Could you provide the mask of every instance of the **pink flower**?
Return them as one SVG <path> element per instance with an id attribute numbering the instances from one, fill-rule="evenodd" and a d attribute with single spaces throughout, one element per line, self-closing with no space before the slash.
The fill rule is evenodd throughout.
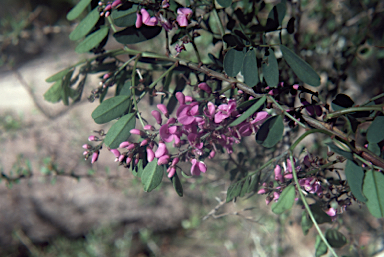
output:
<path id="1" fill-rule="evenodd" d="M 154 160 L 155 156 L 154 152 L 153 151 L 150 147 L 147 147 L 146 150 L 147 154 L 147 158 L 148 162 L 152 162 Z"/>
<path id="2" fill-rule="evenodd" d="M 121 155 L 119 151 L 120 150 L 114 149 L 109 149 L 115 156 L 117 158 Z"/>
<path id="3" fill-rule="evenodd" d="M 168 151 L 165 144 L 161 142 L 160 142 L 158 146 L 158 148 L 155 153 L 155 157 L 157 158 L 161 158 L 160 157 L 168 154 Z"/>
<path id="4" fill-rule="evenodd" d="M 168 155 L 164 155 L 162 156 L 159 158 L 158 159 L 158 163 L 156 164 L 160 165 L 163 165 L 168 163 L 170 158 L 170 156 Z"/>
<path id="5" fill-rule="evenodd" d="M 162 122 L 162 120 L 161 115 L 159 111 L 155 110 L 154 109 L 151 113 L 152 115 L 156 120 L 156 121 L 160 126 Z"/>
<path id="6" fill-rule="evenodd" d="M 158 104 L 157 107 L 164 115 L 166 118 L 169 118 L 169 114 L 167 108 L 164 104 Z"/>
<path id="7" fill-rule="evenodd" d="M 175 95 L 180 104 L 180 105 L 184 105 L 185 103 L 185 95 L 181 92 L 177 92 Z"/>
<path id="8" fill-rule="evenodd" d="M 99 151 L 95 151 L 92 155 L 91 163 L 93 164 L 93 163 L 97 161 L 99 155 Z"/>
<path id="9" fill-rule="evenodd" d="M 121 4 L 122 4 L 121 0 L 115 0 L 112 4 L 112 8 L 114 8 Z"/>
<path id="10" fill-rule="evenodd" d="M 88 137 L 88 141 L 97 141 L 98 139 L 96 136 L 92 135 Z"/>
<path id="11" fill-rule="evenodd" d="M 208 102 L 207 105 L 208 106 L 204 109 L 204 113 L 208 118 L 212 119 L 214 116 L 216 110 L 215 106 L 212 102 Z"/>
<path id="12" fill-rule="evenodd" d="M 207 92 L 208 96 L 209 95 L 212 93 L 212 89 L 204 82 L 202 84 L 201 82 L 198 86 L 198 88 L 206 92 Z"/>
<path id="13" fill-rule="evenodd" d="M 155 16 L 151 17 L 150 16 L 147 10 L 143 8 L 140 10 L 142 17 L 142 23 L 143 23 L 148 26 L 153 26 L 157 25 L 158 21 L 158 20 Z"/>
<path id="14" fill-rule="evenodd" d="M 179 8 L 177 11 L 178 17 L 177 15 L 177 19 L 176 19 L 180 26 L 181 27 L 186 27 L 188 25 L 188 21 L 192 15 L 193 11 L 189 8 Z"/>
<path id="15" fill-rule="evenodd" d="M 176 134 L 178 128 L 179 127 L 175 126 L 168 127 L 168 124 L 162 125 L 159 131 L 160 136 L 163 141 L 168 142 L 172 142 L 172 141 L 174 138 L 174 134 Z"/>
<path id="16" fill-rule="evenodd" d="M 188 138 L 189 144 L 194 147 L 198 149 L 202 149 L 203 145 L 202 141 L 201 143 L 198 136 L 196 135 L 198 134 L 190 133 L 187 138 Z"/>
<path id="17" fill-rule="evenodd" d="M 176 168 L 172 166 L 167 169 L 168 174 L 168 178 L 172 178 L 175 174 L 176 172 Z"/>
<path id="18" fill-rule="evenodd" d="M 142 25 L 142 15 L 140 13 L 136 13 L 137 15 L 136 23 L 135 24 L 136 28 L 140 28 Z"/>
<path id="19" fill-rule="evenodd" d="M 330 207 L 332 208 L 330 208 L 326 211 L 327 215 L 331 216 L 332 217 L 336 216 L 337 212 L 334 208 Z"/>
<path id="20" fill-rule="evenodd" d="M 284 181 L 283 177 L 281 173 L 281 167 L 278 165 L 277 164 L 274 170 L 275 178 L 275 180 L 280 182 L 281 183 L 285 182 Z"/>
<path id="21" fill-rule="evenodd" d="M 205 173 L 207 169 L 207 168 L 204 162 L 198 161 L 196 159 L 192 159 L 192 161 L 191 174 L 195 176 L 199 176 L 201 172 Z"/>
<path id="22" fill-rule="evenodd" d="M 131 143 L 127 141 L 123 141 L 125 142 L 120 143 L 119 148 L 125 148 L 129 146 L 130 144 L 131 146 Z"/>
<path id="23" fill-rule="evenodd" d="M 176 114 L 179 122 L 184 125 L 188 125 L 192 124 L 195 120 L 195 118 L 194 116 L 198 114 L 198 107 L 199 109 L 198 102 L 197 102 L 186 105 L 181 105 L 178 109 Z"/>
<path id="24" fill-rule="evenodd" d="M 236 107 L 236 101 L 234 100 L 230 100 L 229 99 L 228 104 L 223 104 L 218 107 L 219 111 L 215 114 L 214 122 L 216 123 L 220 123 L 225 119 L 231 116 L 235 116 L 237 114 Z"/>

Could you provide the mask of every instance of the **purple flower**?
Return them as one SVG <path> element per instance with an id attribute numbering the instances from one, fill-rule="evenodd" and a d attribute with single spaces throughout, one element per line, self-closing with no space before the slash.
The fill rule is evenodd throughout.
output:
<path id="1" fill-rule="evenodd" d="M 202 141 L 201 143 L 198 136 L 196 135 L 198 134 L 190 133 L 187 138 L 188 138 L 189 144 L 194 147 L 198 149 L 202 149 L 203 145 Z"/>
<path id="2" fill-rule="evenodd" d="M 140 11 L 142 16 L 142 23 L 143 23 L 148 26 L 153 26 L 157 25 L 158 21 L 158 20 L 155 16 L 151 17 L 150 16 L 147 10 L 142 8 Z"/>
<path id="3" fill-rule="evenodd" d="M 204 109 L 204 113 L 208 118 L 213 119 L 216 109 L 214 104 L 212 102 L 208 102 L 207 105 L 208 106 Z"/>
<path id="4" fill-rule="evenodd" d="M 195 176 L 199 176 L 201 173 L 201 172 L 205 173 L 207 169 L 207 168 L 204 162 L 198 161 L 196 159 L 192 159 L 191 164 L 192 162 L 191 173 L 191 174 Z"/>
<path id="5" fill-rule="evenodd" d="M 163 156 L 168 154 L 168 151 L 165 144 L 161 142 L 160 142 L 158 146 L 158 148 L 155 153 L 155 157 L 158 158 L 159 158 Z"/>
<path id="6" fill-rule="evenodd" d="M 170 156 L 168 155 L 165 155 L 161 156 L 159 159 L 158 157 L 158 161 L 157 164 L 159 165 L 163 165 L 168 163 L 170 158 Z"/>
<path id="7" fill-rule="evenodd" d="M 169 113 L 166 106 L 163 104 L 158 104 L 157 107 L 164 115 L 166 118 L 169 118 Z"/>
<path id="8" fill-rule="evenodd" d="M 206 92 L 207 92 L 208 96 L 209 95 L 212 93 L 212 89 L 204 82 L 202 84 L 201 82 L 198 86 L 198 88 Z"/>
<path id="9" fill-rule="evenodd" d="M 160 126 L 162 122 L 162 120 L 161 115 L 159 111 L 155 110 L 154 109 L 151 113 L 152 115 L 156 120 L 156 121 Z"/>
<path id="10" fill-rule="evenodd" d="M 155 156 L 154 152 L 153 151 L 150 147 L 147 147 L 146 150 L 147 154 L 147 158 L 148 162 L 152 162 L 154 160 Z"/>
<path id="11" fill-rule="evenodd" d="M 177 17 L 176 19 L 180 26 L 181 27 L 186 27 L 188 25 L 188 21 L 192 15 L 193 11 L 189 8 L 179 8 L 177 11 L 178 16 Z"/>
<path id="12" fill-rule="evenodd" d="M 327 215 L 331 216 L 332 217 L 336 216 L 337 212 L 334 208 L 330 207 L 332 208 L 330 208 L 326 211 Z"/>
<path id="13" fill-rule="evenodd" d="M 168 142 L 172 142 L 172 141 L 174 138 L 174 134 L 176 134 L 178 128 L 179 127 L 175 126 L 168 127 L 168 124 L 164 124 L 166 125 L 161 126 L 160 131 L 159 129 L 160 137 L 161 137 L 163 141 Z"/>
<path id="14" fill-rule="evenodd" d="M 189 125 L 195 121 L 195 117 L 194 116 L 198 114 L 198 110 L 199 106 L 198 107 L 198 102 L 195 102 L 188 105 L 181 105 L 178 109 L 176 114 L 179 122 L 184 125 Z"/>
<path id="15" fill-rule="evenodd" d="M 281 183 L 285 182 L 284 181 L 283 177 L 281 173 L 281 167 L 278 165 L 277 164 L 274 170 L 275 178 L 275 180 L 280 182 Z"/>
<path id="16" fill-rule="evenodd" d="M 223 104 L 218 107 L 218 111 L 219 110 L 215 115 L 214 120 L 215 123 L 220 123 L 225 119 L 231 116 L 235 116 L 237 114 L 236 107 L 236 101 L 234 100 L 230 100 L 229 99 L 228 104 Z"/>
<path id="17" fill-rule="evenodd" d="M 99 155 L 99 151 L 95 151 L 92 155 L 91 163 L 93 164 L 93 163 L 97 161 Z"/>
<path id="18" fill-rule="evenodd" d="M 176 168 L 172 166 L 170 166 L 167 170 L 168 174 L 168 178 L 172 178 L 175 174 L 176 172 Z"/>

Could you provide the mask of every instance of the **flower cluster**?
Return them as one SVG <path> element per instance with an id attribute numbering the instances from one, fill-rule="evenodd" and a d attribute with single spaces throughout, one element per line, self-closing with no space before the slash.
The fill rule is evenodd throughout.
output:
<path id="1" fill-rule="evenodd" d="M 108 17 L 113 9 L 118 8 L 122 3 L 122 1 L 120 0 L 116 0 L 112 2 L 108 2 L 105 4 L 104 2 L 100 1 L 98 4 L 101 10 L 100 9 L 100 16 L 103 16 Z"/>
<path id="2" fill-rule="evenodd" d="M 191 164 L 190 174 L 197 176 L 207 171 L 207 165 L 202 161 L 206 158 L 213 158 L 220 149 L 225 150 L 230 155 L 233 151 L 232 144 L 239 143 L 241 138 L 255 134 L 264 120 L 269 117 L 268 113 L 264 111 L 255 113 L 246 120 L 235 126 L 229 126 L 231 122 L 238 118 L 241 114 L 237 111 L 237 103 L 235 99 L 220 98 L 220 104 L 216 105 L 212 102 L 198 101 L 189 96 L 184 95 L 181 91 L 175 94 L 180 106 L 176 110 L 175 117 L 171 117 L 166 106 L 162 104 L 157 104 L 157 110 L 153 110 L 151 113 L 157 124 L 148 124 L 143 127 L 143 130 L 133 129 L 129 133 L 139 136 L 141 141 L 136 143 L 128 141 L 122 142 L 119 147 L 128 151 L 125 152 L 116 149 L 108 149 L 116 156 L 116 161 L 127 167 L 134 161 L 132 165 L 136 165 L 140 159 L 144 158 L 150 163 L 157 157 L 157 165 L 167 165 L 168 178 L 174 176 L 179 161 L 190 162 Z M 205 91 L 208 95 L 212 94 L 211 88 L 205 83 L 201 83 L 197 86 L 200 90 Z M 172 153 L 167 145 L 172 144 Z"/>
<path id="3" fill-rule="evenodd" d="M 137 11 L 137 16 L 135 26 L 136 24 L 136 28 L 140 28 L 143 24 L 149 26 L 156 26 L 159 22 L 166 31 L 170 31 L 173 27 L 177 27 L 175 23 L 174 23 L 169 19 L 165 18 L 161 12 L 156 13 L 155 16 L 151 17 L 146 9 L 142 8 L 139 13 Z M 176 21 L 180 27 L 184 27 L 188 26 L 189 22 L 190 19 L 193 13 L 193 11 L 189 8 L 179 8 L 177 11 L 177 16 Z M 167 5 L 166 3 L 161 6 L 164 8 L 168 8 L 169 4 Z"/>

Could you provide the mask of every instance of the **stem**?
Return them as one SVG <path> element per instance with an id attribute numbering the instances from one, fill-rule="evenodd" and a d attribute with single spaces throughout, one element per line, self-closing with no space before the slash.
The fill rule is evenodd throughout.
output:
<path id="1" fill-rule="evenodd" d="M 379 111 L 383 112 L 383 109 L 384 105 L 372 105 L 374 106 L 357 107 L 353 107 L 346 109 L 341 110 L 330 113 L 325 116 L 324 121 L 326 121 L 329 119 L 333 118 L 350 113 L 354 112 L 365 111 Z"/>
<path id="2" fill-rule="evenodd" d="M 138 55 L 135 61 L 134 66 L 132 72 L 132 84 L 131 91 L 132 97 L 138 117 L 143 128 L 145 126 L 140 113 L 138 110 L 139 110 L 137 102 L 135 95 L 135 91 L 134 93 L 135 87 L 136 67 L 140 56 Z"/>
<path id="3" fill-rule="evenodd" d="M 306 200 L 304 195 L 301 190 L 297 176 L 294 165 L 292 165 L 292 172 L 294 180 L 297 186 L 298 191 L 301 199 L 315 227 L 318 232 L 320 237 L 323 241 L 331 253 L 336 257 L 338 257 L 338 256 L 334 250 L 329 244 L 319 226 L 312 213 Z M 289 151 L 290 159 L 291 163 L 294 163 L 292 151 Z"/>
<path id="4" fill-rule="evenodd" d="M 325 130 L 319 129 L 310 129 L 312 130 L 308 130 L 304 133 L 293 143 L 289 149 L 291 151 L 293 151 L 297 146 L 304 138 L 310 134 L 319 132 L 320 133 L 326 134 L 330 136 L 334 135 L 333 134 Z"/>
<path id="5" fill-rule="evenodd" d="M 111 16 L 108 16 L 107 19 L 110 25 L 110 26 L 114 33 L 118 32 L 117 31 L 117 30 L 112 21 Z"/>
<path id="6" fill-rule="evenodd" d="M 295 118 L 284 109 L 272 96 L 268 95 L 267 96 L 279 109 L 283 111 L 284 115 L 285 115 L 291 119 L 292 120 L 296 122 L 296 123 L 304 128 L 307 128 L 307 126 Z"/>

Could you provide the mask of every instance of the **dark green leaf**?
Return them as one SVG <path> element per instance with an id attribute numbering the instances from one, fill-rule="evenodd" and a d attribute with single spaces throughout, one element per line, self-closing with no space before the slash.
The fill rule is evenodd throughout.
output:
<path id="1" fill-rule="evenodd" d="M 372 151 L 373 153 L 379 156 L 380 156 L 380 146 L 378 144 L 374 143 L 369 143 L 368 148 L 368 150 Z"/>
<path id="2" fill-rule="evenodd" d="M 278 115 L 269 118 L 262 124 L 256 135 L 256 141 L 260 144 L 261 144 L 265 147 L 270 148 L 277 144 L 281 139 L 283 135 L 284 127 L 282 116 Z"/>
<path id="3" fill-rule="evenodd" d="M 181 197 L 183 196 L 183 190 L 181 182 L 176 172 L 175 174 L 171 179 L 171 180 L 173 184 L 173 186 L 177 194 Z"/>
<path id="4" fill-rule="evenodd" d="M 131 88 L 131 80 L 127 80 L 122 87 L 119 93 L 119 95 L 131 96 L 132 91 Z"/>
<path id="5" fill-rule="evenodd" d="M 111 15 L 115 25 L 121 27 L 127 27 L 134 26 L 136 21 L 137 16 L 136 14 L 139 5 L 135 4 L 133 4 L 131 8 L 124 10 L 114 10 Z"/>
<path id="6" fill-rule="evenodd" d="M 325 236 L 328 242 L 332 247 L 339 248 L 343 246 L 347 243 L 347 239 L 346 238 L 342 233 L 335 229 L 328 229 L 325 234 Z"/>
<path id="7" fill-rule="evenodd" d="M 227 43 L 228 47 L 243 47 L 245 46 L 243 42 L 237 35 L 229 34 L 225 34 L 223 37 L 223 41 Z"/>
<path id="8" fill-rule="evenodd" d="M 109 29 L 106 25 L 105 27 L 103 27 L 91 34 L 86 37 L 75 49 L 76 52 L 79 53 L 85 53 L 87 52 L 98 45 L 108 34 Z"/>
<path id="9" fill-rule="evenodd" d="M 315 204 L 310 205 L 310 209 L 315 219 L 318 224 L 329 223 L 333 222 L 332 221 L 331 217 L 325 213 L 319 205 L 320 204 L 315 203 Z"/>
<path id="10" fill-rule="evenodd" d="M 349 160 L 353 160 L 353 154 L 351 152 L 345 151 L 337 146 L 333 143 L 333 142 L 325 144 L 332 150 L 330 151 L 332 151 L 348 159 Z"/>
<path id="11" fill-rule="evenodd" d="M 230 6 L 232 2 L 232 0 L 217 0 L 217 4 L 218 3 L 223 7 L 225 8 Z"/>
<path id="12" fill-rule="evenodd" d="M 242 197 L 247 193 L 252 181 L 251 182 L 251 178 L 248 177 L 243 183 L 241 191 L 239 196 Z"/>
<path id="13" fill-rule="evenodd" d="M 369 143 L 378 143 L 384 140 L 384 116 L 377 116 L 370 126 L 369 127 L 367 131 L 367 139 Z"/>
<path id="14" fill-rule="evenodd" d="M 119 144 L 127 139 L 130 135 L 130 130 L 134 128 L 135 128 L 136 120 L 135 113 L 131 113 L 124 116 L 115 123 L 109 130 L 104 140 L 104 143 L 109 147 L 113 149 L 118 148 Z"/>
<path id="15" fill-rule="evenodd" d="M 146 165 L 143 171 L 141 176 L 142 182 L 144 189 L 144 191 L 149 192 L 150 192 L 161 184 L 163 175 L 164 173 L 164 167 L 163 165 L 159 165 L 157 164 L 158 160 L 156 157 L 154 160 Z"/>
<path id="16" fill-rule="evenodd" d="M 367 200 L 362 193 L 362 188 L 364 176 L 364 171 L 360 166 L 356 165 L 353 161 L 349 160 L 347 160 L 345 171 L 346 178 L 352 192 L 356 199 L 362 202 L 366 202 Z"/>
<path id="17" fill-rule="evenodd" d="M 280 48 L 282 52 L 283 56 L 288 64 L 292 69 L 293 71 L 298 77 L 300 79 L 305 83 L 312 86 L 316 87 L 320 85 L 320 78 L 318 74 L 314 71 L 312 67 L 293 52 L 289 49 L 283 45 L 281 45 Z"/>
<path id="18" fill-rule="evenodd" d="M 278 86 L 279 79 L 279 75 L 278 64 L 273 50 L 269 48 L 269 54 L 267 58 L 267 60 L 263 61 L 262 66 L 262 70 L 264 79 L 269 87 L 274 88 Z"/>
<path id="19" fill-rule="evenodd" d="M 61 79 L 56 82 L 48 89 L 44 95 L 44 99 L 49 102 L 54 103 L 58 102 L 61 100 L 62 96 L 62 86 L 61 88 L 62 83 L 62 79 Z"/>
<path id="20" fill-rule="evenodd" d="M 120 95 L 108 99 L 102 102 L 92 113 L 92 117 L 97 124 L 102 124 L 106 123 L 123 115 L 125 111 L 127 111 L 128 108 L 130 104 L 130 96 L 124 95 Z"/>
<path id="21" fill-rule="evenodd" d="M 62 100 L 64 105 L 69 105 L 69 98 L 71 94 L 70 89 L 71 91 L 70 84 L 71 78 L 74 71 L 75 70 L 71 70 L 71 71 L 67 73 L 63 79 L 62 88 Z"/>
<path id="22" fill-rule="evenodd" d="M 234 49 L 230 49 L 226 54 L 224 58 L 224 69 L 227 75 L 231 77 L 235 77 L 241 70 L 243 62 L 244 57 L 244 53 L 243 51 L 239 51 Z"/>
<path id="23" fill-rule="evenodd" d="M 309 216 L 308 215 L 305 209 L 302 213 L 301 225 L 302 229 L 304 235 L 307 235 L 310 229 L 313 225 L 313 223 Z"/>
<path id="24" fill-rule="evenodd" d="M 240 181 L 233 184 L 229 187 L 227 191 L 227 195 L 226 202 L 228 202 L 232 200 L 234 198 L 239 196 L 241 192 L 243 181 Z"/>
<path id="25" fill-rule="evenodd" d="M 364 180 L 363 188 L 363 192 L 365 196 L 368 200 L 366 204 L 371 214 L 376 217 L 380 218 L 384 217 L 384 176 L 382 173 L 370 170 L 366 172 Z"/>
<path id="26" fill-rule="evenodd" d="M 346 108 L 351 107 L 354 105 L 354 101 L 347 95 L 343 94 L 338 94 L 332 102 L 331 104 L 332 108 L 334 111 L 338 111 Z"/>
<path id="27" fill-rule="evenodd" d="M 113 35 L 118 42 L 122 44 L 134 44 L 149 40 L 155 37 L 161 32 L 162 28 L 161 26 L 154 26 L 152 27 L 143 25 L 142 27 L 138 28 L 134 26 L 128 27 L 125 29 L 121 31 L 117 32 Z"/>
<path id="28" fill-rule="evenodd" d="M 67 68 L 53 75 L 45 80 L 45 81 L 49 83 L 51 82 L 55 82 L 59 80 L 62 80 L 63 78 L 72 68 Z"/>
<path id="29" fill-rule="evenodd" d="M 247 193 L 256 192 L 258 191 L 259 183 L 260 179 L 260 175 L 261 173 L 254 175 L 251 177 L 251 183 L 248 189 Z"/>
<path id="30" fill-rule="evenodd" d="M 287 28 L 286 28 L 288 33 L 291 34 L 293 34 L 295 29 L 295 17 L 291 17 L 293 18 L 290 18 L 289 22 L 288 20 Z"/>
<path id="31" fill-rule="evenodd" d="M 66 17 L 69 21 L 76 19 L 85 9 L 88 6 L 91 1 L 92 0 L 81 0 L 78 4 L 69 11 Z"/>
<path id="32" fill-rule="evenodd" d="M 231 127 L 236 126 L 243 122 L 244 121 L 249 117 L 255 113 L 265 102 L 267 97 L 263 96 L 254 104 L 239 117 L 235 120 L 229 125 Z"/>
<path id="33" fill-rule="evenodd" d="M 257 50 L 253 49 L 247 52 L 243 60 L 242 69 L 242 74 L 244 77 L 244 81 L 248 86 L 252 87 L 256 85 L 259 81 L 258 70 L 256 58 L 256 51 Z"/>
<path id="34" fill-rule="evenodd" d="M 272 212 L 273 212 L 276 214 L 280 214 L 287 210 L 291 209 L 294 203 L 295 199 L 295 190 L 296 192 L 294 185 L 291 184 L 283 190 L 277 202 L 274 202 L 271 207 Z"/>
<path id="35" fill-rule="evenodd" d="M 281 26 L 286 13 L 286 0 L 282 0 L 280 3 L 273 7 L 273 8 L 270 12 L 268 16 L 268 18 L 273 20 L 275 22 Z"/>
<path id="36" fill-rule="evenodd" d="M 141 178 L 141 177 L 143 173 L 144 167 L 144 163 L 143 159 L 139 159 L 139 161 L 137 165 L 135 167 L 135 171 L 137 172 L 136 176 Z M 146 159 L 145 161 L 145 165 L 147 163 Z"/>
<path id="37" fill-rule="evenodd" d="M 315 249 L 316 249 L 315 256 L 318 257 L 319 257 L 327 253 L 328 249 L 325 243 L 324 243 L 319 235 L 316 236 Z"/>
<path id="38" fill-rule="evenodd" d="M 82 38 L 88 34 L 93 28 L 96 24 L 99 19 L 99 12 L 97 7 L 91 11 L 77 26 L 70 34 L 69 36 L 70 40 L 74 40 L 72 41 L 78 40 Z"/>

